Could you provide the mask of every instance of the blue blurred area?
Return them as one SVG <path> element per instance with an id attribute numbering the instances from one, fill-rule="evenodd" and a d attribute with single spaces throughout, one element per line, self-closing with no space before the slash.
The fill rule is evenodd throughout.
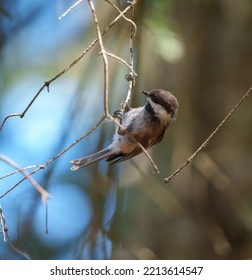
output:
<path id="1" fill-rule="evenodd" d="M 62 246 L 71 242 L 87 227 L 91 219 L 91 215 L 90 211 L 91 207 L 90 203 L 88 199 L 76 186 L 72 185 L 63 184 L 61 185 L 54 185 L 52 191 L 50 192 L 52 199 L 48 204 L 48 209 L 49 213 L 48 220 L 48 227 L 49 231 L 47 235 L 45 232 L 45 206 L 41 204 L 38 208 L 36 212 L 34 227 L 37 234 L 41 241 L 47 245 L 53 247 Z"/>
<path id="2" fill-rule="evenodd" d="M 87 12 L 86 5 L 81 5 L 61 20 L 57 18 L 68 9 L 75 1 L 39 1 L 28 0 L 24 1 L 4 1 L 4 8 L 9 16 L 1 16 L 2 36 L 2 46 L 0 56 L 1 61 L 0 98 L 0 111 L 1 123 L 6 115 L 14 113 L 20 113 L 24 110 L 43 83 L 53 77 L 71 62 L 71 58 L 65 61 L 64 56 L 76 57 L 74 41 L 84 32 L 90 16 Z M 76 150 L 81 149 L 79 147 L 73 151 L 71 150 L 54 163 L 53 179 L 46 181 L 45 176 L 45 171 L 41 171 L 34 176 L 38 182 L 45 185 L 52 196 L 48 203 L 48 221 L 49 233 L 45 234 L 45 206 L 36 192 L 27 180 L 0 200 L 0 203 L 5 215 L 10 237 L 13 242 L 25 231 L 23 227 L 28 223 L 32 225 L 29 234 L 33 232 L 35 239 L 51 250 L 66 246 L 65 251 L 55 254 L 53 258 L 68 259 L 74 258 L 72 244 L 86 229 L 91 221 L 92 213 L 92 208 L 87 192 L 82 190 L 68 179 L 70 165 L 69 160 L 79 155 Z M 78 92 L 79 74 L 74 70 L 59 81 L 57 80 L 51 84 L 49 94 L 45 89 L 31 107 L 23 119 L 17 117 L 8 119 L 0 135 L 0 153 L 7 156 L 22 167 L 32 165 L 43 164 L 69 145 L 83 133 L 90 129 L 99 116 L 86 108 L 83 113 L 84 123 L 76 123 L 76 127 L 69 127 L 69 134 L 61 144 L 61 138 L 67 133 L 72 103 L 76 95 L 83 94 Z M 19 181 L 23 177 L 18 174 L 0 181 L 0 193 L 2 194 Z M 0 251 L 0 259 L 23 258 L 16 254 L 1 240 L 0 246 L 5 249 Z M 4 163 L 0 161 L 0 177 L 14 170 Z M 96 102 L 95 89 L 90 89 L 90 95 L 89 102 Z M 89 189 L 88 173 L 84 172 L 86 188 Z M 92 136 L 85 142 L 94 144 L 96 137 Z M 111 208 L 115 207 L 111 203 L 108 209 L 108 216 L 112 215 Z M 81 47 L 78 54 L 83 51 Z M 101 254 L 98 258 L 104 258 Z M 28 241 L 30 236 L 25 237 Z M 108 251 L 110 246 L 108 242 Z"/>

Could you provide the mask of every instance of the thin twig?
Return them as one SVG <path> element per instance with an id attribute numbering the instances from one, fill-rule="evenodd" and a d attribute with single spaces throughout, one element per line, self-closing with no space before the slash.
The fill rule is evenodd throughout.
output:
<path id="1" fill-rule="evenodd" d="M 37 165 L 32 165 L 30 166 L 24 167 L 19 170 L 16 170 L 7 174 L 6 174 L 1 177 L 0 176 L 0 180 L 1 180 L 16 174 L 20 172 L 22 170 L 26 170 L 40 167 Z"/>
<path id="2" fill-rule="evenodd" d="M 105 112 L 101 119 L 97 123 L 93 128 L 88 131 L 69 146 L 51 159 L 44 164 L 37 166 L 39 167 L 30 173 L 29 173 L 11 188 L 2 195 L 1 194 L 0 199 L 4 197 L 7 194 L 14 189 L 21 183 L 32 175 L 36 173 L 42 169 L 44 169 L 62 155 L 78 143 L 97 128 L 103 123 L 106 118 L 112 119 L 121 129 L 125 129 L 108 113 L 108 104 L 106 101 L 107 97 L 107 90 L 105 85 L 104 95 L 105 103 L 104 108 Z M 51 82 L 52 82 L 65 73 L 79 61 L 93 46 L 98 40 L 103 54 L 107 55 L 104 49 L 101 37 L 121 18 L 123 14 L 127 12 L 130 8 L 133 9 L 133 5 L 130 5 L 116 18 L 110 24 L 101 34 L 98 27 L 97 33 L 98 39 L 95 39 L 85 51 L 73 62 L 66 68 L 53 78 L 45 83 L 34 97 L 25 110 L 22 114 L 15 114 L 15 116 L 23 117 L 24 115 L 35 100 L 43 89 L 44 89 L 46 86 L 49 92 L 49 86 Z M 129 77 L 134 77 L 135 72 L 133 70 L 133 41 L 132 43 L 133 35 L 131 30 L 130 43 L 130 65 L 126 65 L 131 69 Z M 139 146 L 150 161 L 155 171 L 159 172 L 158 168 L 146 150 L 140 143 L 133 139 L 133 140 L 137 142 Z M 134 79 L 129 78 L 129 84 L 130 84 L 127 96 L 125 102 L 129 101 L 133 85 L 134 85 Z M 11 115 L 8 115 L 0 128 L 1 129 L 8 117 L 11 117 Z M 91 3 L 91 10 L 95 13 L 94 7 Z M 96 23 L 96 29 L 98 24 L 97 17 L 95 21 Z M 105 77 L 105 83 L 109 77 Z M 20 173 L 23 168 L 19 168 Z M 115 55 L 114 57 L 118 59 Z M 106 63 L 103 64 L 106 66 Z"/>
<path id="3" fill-rule="evenodd" d="M 219 130 L 224 124 L 239 107 L 242 103 L 250 94 L 252 90 L 252 87 L 249 88 L 249 89 L 237 103 L 233 108 L 226 116 L 216 128 L 210 135 L 200 146 L 182 165 L 174 172 L 168 177 L 164 178 L 164 182 L 167 183 L 175 176 L 179 174 L 181 170 L 187 166 L 201 150 L 207 146 L 210 141 L 216 134 Z"/>
<path id="4" fill-rule="evenodd" d="M 137 31 L 137 27 L 134 21 L 133 22 L 134 14 L 134 5 L 136 5 L 138 1 L 139 0 L 128 2 L 131 10 L 131 19 L 127 18 L 119 8 L 113 3 L 108 0 L 104 0 L 107 2 L 115 8 L 121 15 L 122 13 L 123 18 L 130 23 L 130 64 L 126 63 L 127 62 L 123 60 L 112 54 L 108 53 L 107 54 L 112 57 L 119 60 L 119 61 L 123 63 L 129 68 L 130 72 L 127 76 L 126 76 L 129 83 L 127 95 L 122 105 L 122 111 L 124 111 L 131 97 L 133 86 L 134 88 L 135 82 L 135 76 L 137 76 L 136 72 L 133 69 L 134 58 L 133 57 L 133 39 L 135 36 Z"/>
<path id="5" fill-rule="evenodd" d="M 0 204 L 0 224 L 2 229 L 0 231 L 3 235 L 4 242 L 9 244 L 12 249 L 13 250 L 18 253 L 25 257 L 26 259 L 30 260 L 31 258 L 26 253 L 21 251 L 13 245 L 9 237 L 8 232 L 8 228 L 6 224 L 6 222 L 3 211 Z"/>
<path id="6" fill-rule="evenodd" d="M 3 211 L 1 207 L 1 204 L 0 207 L 0 222 L 1 228 L 0 233 L 4 234 L 3 235 L 4 242 L 7 242 L 8 238 L 8 233 L 7 235 L 8 229 L 6 223 L 6 222 Z"/>
<path id="7" fill-rule="evenodd" d="M 51 159 L 49 161 L 42 165 L 40 165 L 40 169 L 44 169 L 45 168 L 50 164 L 61 156 L 74 146 L 77 144 L 86 137 L 99 127 L 104 121 L 106 118 L 107 117 L 103 116 L 101 118 L 93 127 L 80 137 L 74 142 L 66 148 Z"/>
<path id="8" fill-rule="evenodd" d="M 1 154 L 0 155 L 0 160 L 4 162 L 15 169 L 22 173 L 39 193 L 40 193 L 43 201 L 46 202 L 50 196 L 48 192 L 30 175 L 32 174 L 23 169 L 16 163 L 14 161 L 7 157 Z"/>
<path id="9" fill-rule="evenodd" d="M 131 72 L 135 75 L 133 76 L 137 76 L 137 74 L 127 62 L 123 59 L 122 58 L 115 55 L 111 53 L 107 52 L 106 51 L 107 56 L 108 56 L 117 60 L 121 63 L 128 67 L 130 71 L 133 71 Z"/>
<path id="10" fill-rule="evenodd" d="M 108 107 L 108 83 L 109 79 L 108 64 L 108 60 L 106 52 L 104 46 L 102 38 L 102 33 L 101 35 L 100 28 L 98 22 L 98 20 L 93 2 L 90 0 L 88 0 L 89 5 L 92 13 L 95 25 L 98 42 L 101 50 L 101 54 L 103 59 L 104 69 L 104 111 L 106 118 L 109 114 Z"/>
<path id="11" fill-rule="evenodd" d="M 97 124 L 83 135 L 70 145 L 58 154 L 44 164 L 38 166 L 38 168 L 28 174 L 27 175 L 27 176 L 23 178 L 8 190 L 4 193 L 5 194 L 0 195 L 0 199 L 1 199 L 14 189 L 25 180 L 29 178 L 29 176 L 30 176 L 36 173 L 41 170 L 46 168 L 46 167 L 57 159 L 61 156 L 78 143 L 87 136 L 101 125 L 105 119 L 105 116 L 103 116 L 97 123 Z"/>
<path id="12" fill-rule="evenodd" d="M 37 99 L 41 92 L 42 92 L 46 87 L 49 93 L 49 87 L 51 83 L 63 75 L 67 72 L 83 58 L 86 54 L 98 41 L 96 37 L 91 43 L 81 54 L 79 57 L 78 57 L 64 69 L 51 79 L 45 82 L 44 83 L 44 84 L 38 91 L 35 95 L 22 113 L 10 114 L 5 117 L 0 127 L 0 131 L 1 131 L 7 120 L 12 117 L 18 117 L 23 118 L 36 99 Z M 130 8 L 130 6 L 127 6 L 122 13 L 117 16 L 104 30 L 101 34 L 101 36 L 105 35 L 110 29 Z"/>
<path id="13" fill-rule="evenodd" d="M 128 86 L 128 90 L 127 95 L 124 101 L 122 106 L 122 110 L 124 111 L 129 102 L 129 101 L 131 97 L 133 88 L 135 85 L 135 80 L 133 68 L 134 68 L 134 62 L 133 43 L 133 38 L 135 35 L 136 31 L 135 24 L 130 23 L 130 31 L 129 46 L 130 66 L 130 70 L 131 68 L 129 75 L 127 75 L 127 81 L 129 82 Z M 138 2 L 136 1 L 132 1 L 130 5 L 131 16 L 131 20 L 133 23 L 134 13 L 134 5 Z"/>
<path id="14" fill-rule="evenodd" d="M 126 17 L 124 14 L 115 4 L 108 0 L 103 0 L 113 6 L 122 16 L 125 20 L 129 22 L 134 28 L 133 37 L 134 37 L 137 31 L 137 27 L 133 20 Z M 134 5 L 135 5 L 137 1 L 135 1 Z"/>
<path id="15" fill-rule="evenodd" d="M 18 117 L 22 118 L 24 117 L 26 113 L 37 98 L 44 89 L 46 86 L 49 92 L 49 88 L 50 80 L 49 82 L 45 82 L 44 84 L 38 91 L 32 99 L 28 105 L 22 113 L 10 114 L 5 117 L 0 127 L 0 131 L 1 131 L 5 123 L 9 118 L 14 117 Z"/>
<path id="16" fill-rule="evenodd" d="M 84 1 L 82 0 L 78 0 L 77 2 L 72 5 L 68 10 L 67 8 L 67 12 L 66 10 L 60 17 L 57 18 L 60 20 L 63 18 L 70 12 L 75 8 L 82 2 Z"/>
<path id="17" fill-rule="evenodd" d="M 141 144 L 137 141 L 138 146 L 140 147 L 145 155 L 149 160 L 152 165 L 155 172 L 160 173 L 160 172 L 157 166 L 152 158 L 147 151 L 142 145 L 143 144 Z"/>

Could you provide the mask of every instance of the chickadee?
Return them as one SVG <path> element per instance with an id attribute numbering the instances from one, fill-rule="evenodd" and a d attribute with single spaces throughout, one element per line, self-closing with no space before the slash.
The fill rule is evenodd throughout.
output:
<path id="1" fill-rule="evenodd" d="M 170 92 L 160 89 L 155 89 L 149 92 L 143 91 L 141 92 L 148 98 L 144 106 L 136 108 L 126 108 L 122 115 L 121 124 L 124 129 L 124 133 L 121 133 L 120 128 L 115 131 L 112 142 L 107 148 L 95 153 L 79 159 L 72 160 L 71 162 L 73 165 L 70 169 L 74 171 L 91 164 L 104 159 L 107 161 L 109 166 L 113 164 L 121 162 L 140 154 L 142 150 L 138 143 L 138 142 L 146 149 L 158 143 L 162 140 L 167 129 L 171 121 L 175 119 L 176 117 L 179 105 L 177 100 Z"/>

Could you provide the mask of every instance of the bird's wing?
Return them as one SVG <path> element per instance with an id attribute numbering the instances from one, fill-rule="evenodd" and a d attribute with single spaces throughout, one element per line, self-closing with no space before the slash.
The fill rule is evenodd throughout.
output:
<path id="1" fill-rule="evenodd" d="M 143 150 L 139 147 L 135 149 L 135 150 L 128 154 L 120 153 L 109 156 L 106 160 L 107 161 L 109 166 L 110 166 L 117 163 L 124 161 L 137 155 L 141 153 L 142 151 Z"/>

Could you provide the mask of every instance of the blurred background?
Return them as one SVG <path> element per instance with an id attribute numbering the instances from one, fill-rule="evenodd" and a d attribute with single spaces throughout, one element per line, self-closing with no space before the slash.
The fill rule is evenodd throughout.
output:
<path id="1" fill-rule="evenodd" d="M 105 161 L 75 172 L 70 171 L 70 160 L 97 151 L 110 143 L 114 128 L 112 122 L 106 122 L 82 141 L 46 168 L 35 174 L 34 178 L 52 195 L 48 203 L 48 234 L 46 234 L 46 208 L 39 195 L 27 180 L 2 198 L 0 202 L 6 221 L 10 238 L 14 245 L 34 259 L 252 259 L 252 101 L 250 96 L 201 153 L 177 176 L 167 186 L 162 179 L 168 176 L 188 158 L 210 134 L 252 84 L 252 1 L 222 0 L 177 0 L 161 1 L 139 0 L 135 10 L 137 32 L 134 42 L 135 69 L 138 74 L 133 96 L 130 103 L 131 107 L 143 105 L 145 101 L 139 91 L 161 88 L 171 91 L 178 99 L 180 106 L 177 119 L 170 127 L 162 143 L 151 149 L 150 154 L 160 169 L 160 174 L 153 173 L 152 168 L 146 157 L 142 155 L 119 165 L 108 168 Z M 86 0 L 62 19 L 57 19 L 76 1 L 68 0 L 20 1 L 0 0 L 0 122 L 7 114 L 22 113 L 40 87 L 66 67 L 87 48 L 96 35 L 89 7 Z M 103 64 L 96 45 L 78 64 L 50 85 L 50 92 L 43 91 L 23 119 L 15 118 L 8 119 L 0 134 L 0 153 L 10 158 L 22 167 L 43 164 L 72 143 L 96 124 L 103 114 Z M 118 109 L 126 95 L 128 84 L 124 77 L 128 74 L 128 68 L 109 58 L 109 109 L 111 114 Z M 104 37 L 105 49 L 129 61 L 129 23 L 121 18 Z M 95 1 L 100 26 L 102 30 L 118 15 L 117 11 L 105 1 Z M 0 259 L 22 259 L 25 257 L 12 250 L 0 235 Z M 22 178 L 20 174 L 0 180 L 0 195 L 4 193 Z M 0 177 L 12 171 L 10 166 L 0 161 Z M 114 1 L 123 10 L 127 1 Z"/>

